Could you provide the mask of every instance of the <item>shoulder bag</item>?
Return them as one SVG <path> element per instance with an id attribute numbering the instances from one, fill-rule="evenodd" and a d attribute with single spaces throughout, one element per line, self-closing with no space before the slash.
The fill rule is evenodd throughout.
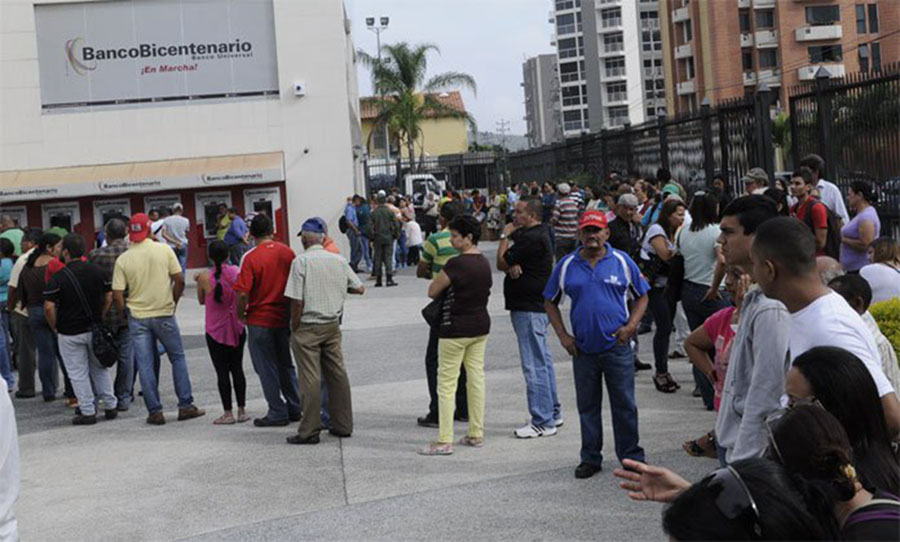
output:
<path id="1" fill-rule="evenodd" d="M 119 355 L 119 350 L 118 345 L 113 334 L 107 327 L 97 320 L 74 274 L 68 267 L 64 267 L 63 269 L 73 286 L 78 296 L 84 310 L 90 319 L 91 341 L 92 350 L 94 355 L 103 367 L 108 368 L 113 366 L 117 363 Z"/>

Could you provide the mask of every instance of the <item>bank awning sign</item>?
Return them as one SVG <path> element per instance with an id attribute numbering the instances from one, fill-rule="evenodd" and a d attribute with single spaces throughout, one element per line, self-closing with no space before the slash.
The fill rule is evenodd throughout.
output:
<path id="1" fill-rule="evenodd" d="M 272 0 L 123 0 L 108 2 L 93 2 L 35 5 L 35 13 L 43 112 L 89 108 L 138 107 L 204 100 L 232 100 L 277 97 L 279 92 Z"/>

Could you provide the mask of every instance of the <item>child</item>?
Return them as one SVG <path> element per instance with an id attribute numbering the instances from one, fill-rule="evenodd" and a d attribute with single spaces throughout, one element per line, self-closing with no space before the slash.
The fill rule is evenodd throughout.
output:
<path id="1" fill-rule="evenodd" d="M 421 250 L 423 243 L 423 237 L 420 225 L 413 218 L 405 223 L 404 228 L 406 240 L 406 245 L 408 248 L 408 254 L 406 262 L 409 265 L 418 265 Z"/>

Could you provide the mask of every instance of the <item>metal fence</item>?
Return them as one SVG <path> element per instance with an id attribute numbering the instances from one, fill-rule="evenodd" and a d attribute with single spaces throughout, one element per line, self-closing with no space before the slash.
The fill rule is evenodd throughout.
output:
<path id="1" fill-rule="evenodd" d="M 503 156 L 490 151 L 453 154 L 437 156 L 427 156 L 417 159 L 413 168 L 408 159 L 395 159 L 387 162 L 382 158 L 371 158 L 364 163 L 364 171 L 366 183 L 366 192 L 370 194 L 379 190 L 388 190 L 394 186 L 404 191 L 404 176 L 411 173 L 424 173 L 434 175 L 436 179 L 447 182 L 452 189 L 485 189 L 495 191 L 505 184 L 502 173 L 504 169 Z"/>

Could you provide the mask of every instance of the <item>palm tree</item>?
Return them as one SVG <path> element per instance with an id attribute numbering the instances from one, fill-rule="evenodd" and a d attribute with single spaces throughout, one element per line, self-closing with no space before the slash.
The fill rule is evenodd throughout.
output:
<path id="1" fill-rule="evenodd" d="M 377 96 L 376 101 L 380 113 L 375 121 L 375 128 L 369 136 L 386 123 L 390 132 L 396 135 L 398 146 L 403 143 L 407 146 L 411 168 L 415 165 L 415 143 L 424 137 L 420 128 L 424 119 L 431 117 L 463 118 L 474 128 L 474 119 L 468 113 L 451 108 L 438 100 L 433 93 L 461 87 L 476 91 L 476 83 L 471 75 L 454 71 L 438 74 L 426 80 L 427 66 L 427 54 L 432 51 L 441 53 L 436 45 L 427 43 L 413 45 L 402 42 L 382 46 L 382 60 L 358 50 L 358 59 L 372 71 L 373 88 Z"/>

